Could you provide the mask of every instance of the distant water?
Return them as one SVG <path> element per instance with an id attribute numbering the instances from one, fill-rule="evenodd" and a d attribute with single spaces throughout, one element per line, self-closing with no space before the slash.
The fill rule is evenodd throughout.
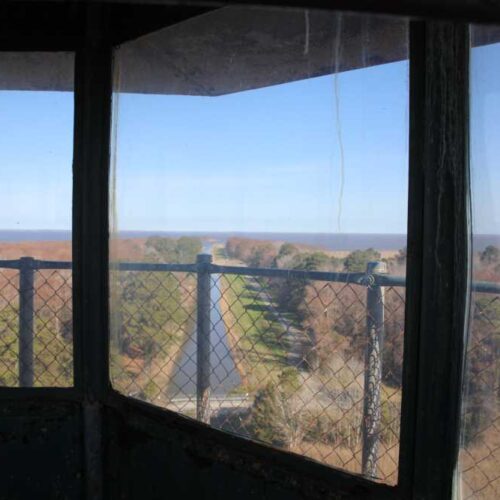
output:
<path id="1" fill-rule="evenodd" d="M 315 246 L 330 250 L 349 251 L 359 249 L 374 248 L 380 250 L 397 250 L 406 246 L 406 235 L 398 234 L 367 234 L 345 233 L 330 234 L 324 233 L 281 233 L 247 232 L 191 232 L 169 231 L 123 231 L 119 233 L 120 238 L 145 238 L 156 235 L 166 237 L 196 236 L 214 242 L 224 243 L 229 237 L 236 237 L 276 241 L 286 241 L 291 243 Z M 71 239 L 71 232 L 66 230 L 0 230 L 0 242 L 43 241 L 67 241 Z M 487 245 L 495 245 L 500 247 L 500 235 L 476 235 L 474 239 L 474 251 L 482 251 Z"/>
<path id="2" fill-rule="evenodd" d="M 2 230 L 0 232 L 0 242 L 10 242 L 33 241 L 66 241 L 71 239 L 71 232 L 67 230 Z"/>

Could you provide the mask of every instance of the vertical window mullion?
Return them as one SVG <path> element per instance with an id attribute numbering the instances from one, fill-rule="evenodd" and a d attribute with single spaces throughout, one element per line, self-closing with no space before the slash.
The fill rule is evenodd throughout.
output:
<path id="1" fill-rule="evenodd" d="M 75 339 L 78 363 L 75 375 L 76 381 L 90 400 L 103 399 L 109 386 L 108 375 L 108 188 L 110 125 L 112 86 L 112 52 L 111 47 L 88 44 L 77 52 L 76 66 L 75 116 L 74 193 L 73 219 L 74 229 L 73 249 L 74 255 Z"/>
<path id="2" fill-rule="evenodd" d="M 87 11 L 85 44 L 77 51 L 76 60 L 74 165 L 73 198 L 73 225 L 74 229 L 73 248 L 75 351 L 75 384 L 83 393 L 82 419 L 83 423 L 86 498 L 103 498 L 103 468 L 102 405 L 108 394 L 109 385 L 108 276 L 108 220 L 110 129 L 112 90 L 112 47 L 103 42 L 103 37 L 99 6 L 89 6 Z"/>
<path id="3" fill-rule="evenodd" d="M 414 27 L 413 45 L 411 130 L 410 135 L 410 203 L 407 308 L 407 333 L 404 402 L 403 433 L 405 445 L 402 449 L 402 482 L 407 491 L 410 485 L 415 498 L 438 499 L 450 498 L 458 452 L 460 401 L 465 344 L 464 333 L 468 305 L 470 236 L 469 223 L 468 129 L 469 111 L 468 74 L 469 32 L 466 24 L 430 21 Z"/>
<path id="4" fill-rule="evenodd" d="M 420 139 L 423 135 L 425 128 L 423 109 L 425 98 L 425 21 L 412 21 L 409 27 L 409 60 L 410 64 L 409 85 L 409 155 L 408 201 L 407 259 L 406 280 L 404 358 L 403 367 L 403 384 L 401 414 L 401 434 L 399 478 L 398 484 L 405 497 L 411 498 L 414 458 L 416 410 L 419 338 L 420 330 L 420 315 L 422 295 L 423 208 L 424 204 L 424 178 L 422 166 L 423 152 Z"/>

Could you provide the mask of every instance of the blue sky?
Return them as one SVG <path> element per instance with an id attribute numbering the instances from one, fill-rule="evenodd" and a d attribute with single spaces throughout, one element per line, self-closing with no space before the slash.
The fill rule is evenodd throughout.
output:
<path id="1" fill-rule="evenodd" d="M 473 229 L 475 233 L 500 234 L 500 43 L 473 49 L 471 61 L 471 144 L 470 148 L 471 162 Z"/>
<path id="2" fill-rule="evenodd" d="M 117 213 L 119 229 L 157 230 L 330 232 L 339 230 L 340 154 L 336 124 L 335 77 L 328 76 L 219 97 L 193 97 L 119 94 L 116 154 L 117 162 Z M 339 110 L 345 162 L 345 182 L 340 230 L 344 232 L 405 232 L 406 218 L 407 164 L 407 65 L 402 63 L 346 73 L 338 77 Z M 72 95 L 65 93 L 1 92 L 0 97 L 0 158 L 5 182 L 0 189 L 0 228 L 41 229 L 70 228 L 72 129 Z"/>
<path id="3" fill-rule="evenodd" d="M 162 96 L 120 94 L 118 103 L 117 156 L 117 201 L 118 227 L 139 229 L 298 232 L 338 232 L 341 160 L 337 128 L 334 79 L 332 75 L 218 97 Z M 398 63 L 343 74 L 338 77 L 340 124 L 344 157 L 344 189 L 340 227 L 341 232 L 405 232 L 407 195 L 407 136 L 408 92 L 407 63 Z"/>
<path id="4" fill-rule="evenodd" d="M 1 172 L 0 195 L 0 229 L 70 229 L 71 219 L 71 198 L 73 122 L 73 97 L 71 93 L 53 92 L 24 92 L 2 91 L 0 95 L 0 158 Z"/>
<path id="5" fill-rule="evenodd" d="M 120 94 L 117 104 L 116 156 L 117 178 L 117 216 L 119 229 L 154 230 L 392 233 L 406 233 L 408 129 L 408 65 L 403 62 L 343 73 L 336 78 L 328 76 L 218 97 L 165 96 Z M 38 92 L 0 92 L 0 159 L 2 166 L 2 181 L 0 189 L 0 228 L 39 229 L 68 229 L 71 221 L 71 177 L 73 97 L 70 93 Z M 500 114 L 500 65 L 492 65 L 491 60 L 500 57 L 499 45 L 474 49 L 472 148 L 476 233 L 498 232 L 496 218 L 490 215 L 500 213 L 498 192 L 500 169 L 496 168 Z M 341 158 L 337 112 L 340 122 L 344 161 L 344 191 L 340 204 Z M 339 91 L 336 109 L 335 86 Z"/>

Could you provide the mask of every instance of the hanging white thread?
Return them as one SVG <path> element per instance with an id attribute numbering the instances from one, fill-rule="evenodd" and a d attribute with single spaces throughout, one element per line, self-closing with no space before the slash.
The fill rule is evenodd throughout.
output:
<path id="1" fill-rule="evenodd" d="M 303 54 L 308 56 L 309 50 L 310 28 L 309 10 L 307 9 L 304 11 L 305 31 L 304 50 Z"/>
<path id="2" fill-rule="evenodd" d="M 337 20 L 335 44 L 335 62 L 334 83 L 335 105 L 336 125 L 337 137 L 339 145 L 340 163 L 340 180 L 338 204 L 337 229 L 340 234 L 341 231 L 341 222 L 344 188 L 345 175 L 344 170 L 345 166 L 344 161 L 344 154 L 343 139 L 341 125 L 340 98 L 338 74 L 340 66 L 341 50 L 342 22 L 342 15 L 340 12 L 337 16 Z"/>

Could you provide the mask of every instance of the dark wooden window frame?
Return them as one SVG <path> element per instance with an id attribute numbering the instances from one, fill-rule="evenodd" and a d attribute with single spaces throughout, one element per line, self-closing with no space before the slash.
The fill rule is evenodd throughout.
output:
<path id="1" fill-rule="evenodd" d="M 109 8 L 94 4 L 73 12 L 79 35 L 38 33 L 22 36 L 15 30 L 0 35 L 0 50 L 71 51 L 76 53 L 75 74 L 74 188 L 73 192 L 74 388 L 0 389 L 0 399 L 45 401 L 71 399 L 82 403 L 84 419 L 89 492 L 102 497 L 102 467 L 99 462 L 102 448 L 101 423 L 104 406 L 119 411 L 135 410 L 164 425 L 166 434 L 172 428 L 180 429 L 221 447 L 243 467 L 250 462 L 264 463 L 285 474 L 294 474 L 313 489 L 338 492 L 341 496 L 364 498 L 450 498 L 458 452 L 460 402 L 465 342 L 464 328 L 469 284 L 468 63 L 469 41 L 468 26 L 460 21 L 414 20 L 410 23 L 410 149 L 407 292 L 399 485 L 391 487 L 321 465 L 300 457 L 231 436 L 181 416 L 123 396 L 112 389 L 109 380 L 108 255 L 108 201 L 113 47 L 119 43 L 160 27 L 171 18 L 171 9 L 162 17 L 145 15 L 138 27 L 128 28 L 123 23 L 114 31 L 109 29 Z M 424 14 L 408 2 L 401 2 L 400 14 Z M 467 10 L 458 10 L 458 17 L 482 20 L 482 10 L 476 18 Z M 377 11 L 370 2 L 359 2 L 360 10 Z M 440 17 L 452 14 L 445 9 L 430 14 Z M 332 8 L 332 3 L 316 1 L 317 7 Z M 394 2 L 387 2 L 386 10 L 394 9 Z M 490 19 L 500 20 L 500 9 Z M 335 7 L 346 7 L 342 2 L 336 2 Z M 300 4 L 282 1 L 275 4 Z"/>

